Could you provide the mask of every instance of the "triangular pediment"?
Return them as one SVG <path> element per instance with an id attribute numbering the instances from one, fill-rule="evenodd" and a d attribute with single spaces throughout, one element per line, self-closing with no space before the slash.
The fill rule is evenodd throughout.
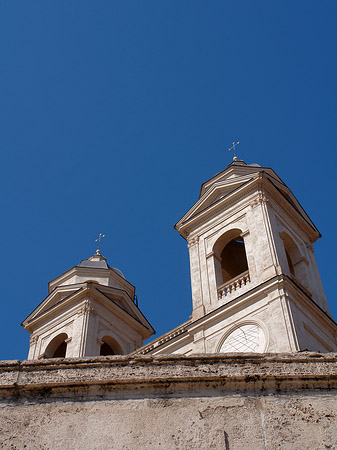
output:
<path id="1" fill-rule="evenodd" d="M 78 294 L 83 290 L 83 286 L 77 285 L 73 285 L 70 290 L 69 287 L 57 288 L 44 299 L 21 324 L 24 326 L 37 318 L 50 311 L 56 306 L 67 301 Z"/>
<path id="2" fill-rule="evenodd" d="M 210 179 L 202 184 L 199 197 L 200 198 L 217 183 L 226 182 L 239 182 L 240 178 L 242 183 L 253 176 L 263 172 L 268 173 L 272 177 L 282 183 L 282 181 L 272 169 L 267 167 L 262 167 L 257 164 L 248 165 L 242 161 L 238 161 L 232 163 L 224 170 L 215 175 Z"/>
<path id="3" fill-rule="evenodd" d="M 220 200 L 236 190 L 247 182 L 251 180 L 251 176 L 246 179 L 241 178 L 234 181 L 229 180 L 216 182 L 211 187 L 203 196 L 200 200 L 201 200 L 200 204 L 200 208 L 196 208 L 201 210 L 209 207 L 216 203 Z"/>
<path id="4" fill-rule="evenodd" d="M 120 291 L 119 296 L 115 289 L 112 293 L 110 289 L 108 290 L 103 287 L 105 286 L 97 286 L 96 289 L 109 300 L 113 302 L 130 315 L 137 320 L 141 319 L 140 318 L 138 307 L 136 310 L 136 306 L 134 303 L 130 298 L 126 298 L 123 292 L 124 291 Z"/>
<path id="5" fill-rule="evenodd" d="M 23 321 L 22 325 L 26 327 L 31 323 L 44 317 L 49 314 L 51 314 L 60 307 L 72 308 L 90 294 L 92 301 L 98 300 L 108 308 L 113 307 L 121 312 L 131 317 L 147 329 L 151 330 L 153 329 L 125 290 L 105 286 L 90 282 L 75 285 L 67 286 L 61 286 L 57 288 L 43 300 L 33 312 Z"/>
<path id="6" fill-rule="evenodd" d="M 97 294 L 104 297 L 107 301 L 115 306 L 138 322 L 141 325 L 152 332 L 151 334 L 154 333 L 154 330 L 143 314 L 141 312 L 138 307 L 125 291 L 118 289 L 111 288 L 104 286 L 95 284 L 94 288 Z"/>
<path id="7" fill-rule="evenodd" d="M 286 200 L 287 204 L 293 208 L 312 229 L 315 235 L 314 240 L 320 236 L 319 232 L 294 195 L 291 191 L 272 169 L 258 166 L 257 164 L 247 165 L 242 160 L 231 164 L 223 171 L 213 177 L 202 185 L 199 199 L 192 207 L 177 223 L 175 227 L 186 239 L 188 234 L 186 231 L 192 224 L 195 220 L 199 220 L 201 216 L 209 212 L 227 200 L 230 201 L 233 196 L 252 183 L 259 179 L 270 192 L 274 192 L 281 195 Z"/>
<path id="8" fill-rule="evenodd" d="M 199 199 L 192 207 L 180 220 L 176 225 L 175 228 L 178 229 L 187 222 L 191 220 L 211 208 L 228 198 L 233 194 L 252 181 L 257 175 L 249 176 L 239 177 L 234 179 L 224 180 L 217 181 L 210 186 Z"/>

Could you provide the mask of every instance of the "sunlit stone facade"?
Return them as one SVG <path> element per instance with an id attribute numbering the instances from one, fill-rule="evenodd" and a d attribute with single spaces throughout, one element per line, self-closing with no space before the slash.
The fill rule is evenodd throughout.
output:
<path id="1" fill-rule="evenodd" d="M 143 354 L 162 354 L 169 353 L 189 355 L 194 353 L 237 352 L 293 352 L 307 350 L 323 352 L 336 351 L 336 324 L 330 315 L 313 252 L 313 244 L 321 235 L 291 191 L 272 169 L 235 160 L 223 171 L 202 185 L 199 199 L 175 226 L 181 235 L 187 240 L 189 249 L 193 307 L 191 320 L 139 350 Z"/>
<path id="2" fill-rule="evenodd" d="M 313 449 L 337 449 L 337 358 L 336 349 L 336 324 L 330 316 L 313 253 L 313 243 L 321 236 L 292 193 L 273 170 L 235 160 L 223 171 L 202 185 L 199 200 L 175 226 L 187 241 L 190 257 L 193 308 L 191 319 L 142 347 L 143 342 L 154 330 L 138 309 L 132 285 L 98 253 L 49 283 L 49 295 L 22 323 L 32 335 L 28 361 L 4 361 L 0 363 L 0 410 L 1 448 L 67 449 L 176 450 Z"/>

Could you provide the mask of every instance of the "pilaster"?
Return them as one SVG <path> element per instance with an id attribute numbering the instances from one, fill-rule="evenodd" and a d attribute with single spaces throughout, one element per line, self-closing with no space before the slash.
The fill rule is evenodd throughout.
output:
<path id="1" fill-rule="evenodd" d="M 194 320 L 204 315 L 205 313 L 205 309 L 203 303 L 203 297 L 201 279 L 200 259 L 199 254 L 199 237 L 195 236 L 188 239 L 188 245 L 190 260 L 191 287 L 192 292 L 193 314 L 193 318 Z"/>

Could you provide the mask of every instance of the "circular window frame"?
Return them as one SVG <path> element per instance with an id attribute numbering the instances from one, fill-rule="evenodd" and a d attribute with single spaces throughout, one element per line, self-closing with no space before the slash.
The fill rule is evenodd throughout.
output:
<path id="1" fill-rule="evenodd" d="M 268 348 L 269 348 L 269 334 L 268 329 L 262 321 L 254 319 L 255 320 L 251 320 L 247 319 L 249 320 L 244 320 L 236 323 L 231 326 L 230 327 L 222 336 L 219 341 L 216 348 L 216 353 L 219 353 L 224 354 L 229 352 L 223 352 L 222 353 L 221 348 L 226 340 L 229 336 L 232 333 L 237 329 L 245 325 L 255 325 L 259 327 L 263 331 L 265 339 L 265 343 L 264 346 L 263 351 L 259 352 L 242 352 L 245 353 L 266 353 Z M 233 352 L 236 353 L 241 353 L 239 352 Z"/>

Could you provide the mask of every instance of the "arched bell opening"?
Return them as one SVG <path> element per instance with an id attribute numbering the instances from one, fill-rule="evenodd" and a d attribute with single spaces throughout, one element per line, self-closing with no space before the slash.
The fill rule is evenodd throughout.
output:
<path id="1" fill-rule="evenodd" d="M 44 358 L 65 358 L 66 356 L 67 344 L 68 335 L 66 333 L 62 333 L 57 336 L 53 338 L 46 348 L 45 352 L 44 353 Z"/>
<path id="2" fill-rule="evenodd" d="M 245 248 L 244 241 L 242 237 L 238 236 L 239 237 L 234 238 L 225 246 L 220 255 L 221 261 L 222 278 L 223 284 L 234 278 L 247 271 L 248 271 L 248 266 Z"/>
<path id="3" fill-rule="evenodd" d="M 118 355 L 123 354 L 122 350 L 120 346 L 115 339 L 114 339 L 110 336 L 107 335 L 102 338 L 102 342 L 100 348 L 100 356 Z"/>
<path id="4" fill-rule="evenodd" d="M 288 267 L 289 275 L 300 283 L 304 287 L 308 290 L 309 286 L 307 275 L 307 265 L 308 263 L 305 257 L 303 257 L 298 247 L 293 239 L 286 233 L 282 231 L 281 236 L 283 241 L 286 258 Z"/>
<path id="5" fill-rule="evenodd" d="M 248 264 L 245 247 L 244 239 L 242 236 L 242 231 L 239 229 L 233 229 L 221 236 L 215 244 L 213 249 L 215 266 L 216 280 L 220 298 L 237 289 L 249 282 Z"/>

